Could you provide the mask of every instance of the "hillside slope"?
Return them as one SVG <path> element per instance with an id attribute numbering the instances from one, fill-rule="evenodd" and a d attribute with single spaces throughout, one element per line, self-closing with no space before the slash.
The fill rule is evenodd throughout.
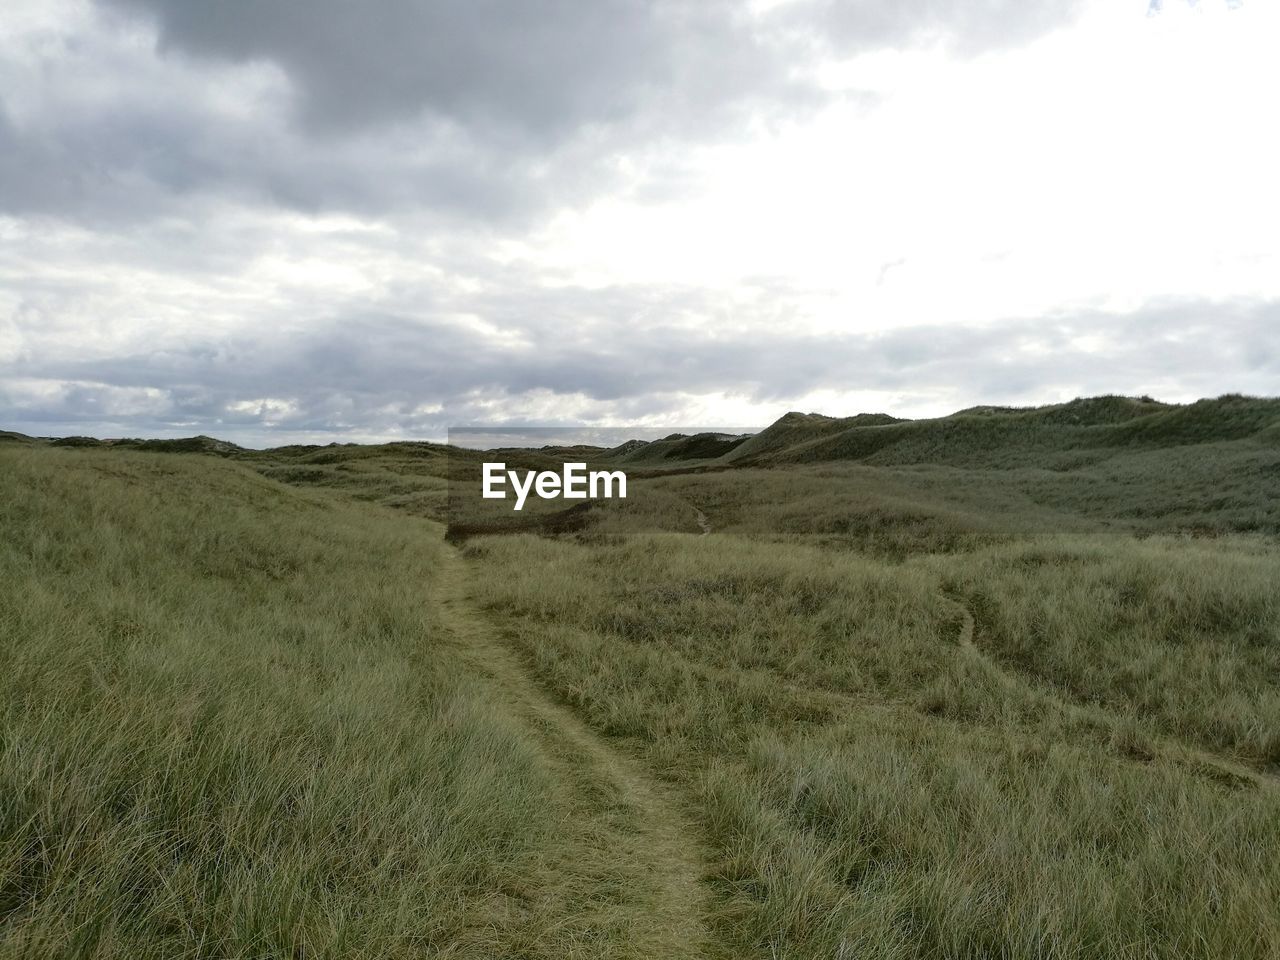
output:
<path id="1" fill-rule="evenodd" d="M 230 450 L 206 439 L 139 445 L 9 440 L 0 445 L 0 867 L 0 958 L 517 957 L 982 960 L 993 957 L 1272 960 L 1280 949 L 1280 490 L 1275 402 L 1228 398 L 1180 407 L 1106 399 L 1032 410 L 977 409 L 931 422 L 790 415 L 756 438 L 754 458 L 706 457 L 725 438 L 668 437 L 633 474 L 628 500 L 586 505 L 581 525 L 534 523 L 480 530 L 450 549 L 437 523 L 459 463 L 469 479 L 485 454 L 414 443 Z M 539 465 L 582 450 L 500 452 Z"/>
<path id="2" fill-rule="evenodd" d="M 127 449 L 13 443 L 0 453 L 0 958 L 341 958 L 646 957 L 702 955 L 696 844 L 678 831 L 679 815 L 655 787 L 643 804 L 630 797 L 640 777 L 542 694 L 460 600 L 469 588 L 461 564 L 435 524 L 353 501 L 348 490 L 293 490 L 236 463 L 186 452 L 166 457 Z"/>
<path id="3" fill-rule="evenodd" d="M 858 418 L 839 420 L 789 414 L 736 451 L 735 463 L 756 465 L 848 461 L 884 466 L 931 463 L 973 467 L 1059 467 L 1086 450 L 1106 455 L 1121 449 L 1149 449 L 1246 441 L 1267 442 L 1268 431 L 1280 423 L 1280 400 L 1227 396 L 1180 406 L 1110 396 L 1027 410 L 978 408 L 931 420 L 885 422 Z"/>

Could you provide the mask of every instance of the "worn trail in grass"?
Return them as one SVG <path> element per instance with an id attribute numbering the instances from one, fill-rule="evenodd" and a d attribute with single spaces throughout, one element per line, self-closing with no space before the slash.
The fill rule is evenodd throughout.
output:
<path id="1" fill-rule="evenodd" d="M 708 517 L 702 510 L 695 508 L 697 523 L 701 531 L 700 536 L 706 536 L 710 534 L 712 530 Z"/>
<path id="2" fill-rule="evenodd" d="M 957 642 L 962 651 L 1001 686 L 1010 690 L 1031 687 L 1047 698 L 1064 713 L 1090 723 L 1107 723 L 1111 720 L 1102 706 L 1075 703 L 1046 685 L 1037 683 L 1011 672 L 981 649 L 975 641 L 976 621 L 968 602 L 959 596 L 947 592 L 946 598 L 953 604 L 961 618 Z M 1280 776 L 1269 770 L 1259 770 L 1233 757 L 1191 746 L 1175 740 L 1162 739 L 1149 742 L 1153 754 L 1217 779 L 1280 791 Z"/>
<path id="3" fill-rule="evenodd" d="M 706 883 L 708 853 L 674 791 L 647 772 L 641 763 L 612 747 L 542 687 L 469 596 L 468 563 L 452 548 L 443 553 L 439 582 L 441 626 L 478 673 L 501 688 L 506 706 L 533 732 L 551 766 L 559 772 L 573 813 L 561 862 L 546 865 L 545 880 L 581 905 L 581 911 L 570 922 L 579 929 L 566 932 L 578 948 L 571 956 L 711 958 L 727 956 L 710 933 L 711 892 Z"/>

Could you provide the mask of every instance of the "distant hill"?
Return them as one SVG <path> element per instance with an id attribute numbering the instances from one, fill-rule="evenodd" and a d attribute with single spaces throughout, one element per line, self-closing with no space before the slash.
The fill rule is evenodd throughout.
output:
<path id="1" fill-rule="evenodd" d="M 73 457 L 80 449 L 210 457 L 236 461 L 275 481 L 324 490 L 451 523 L 459 492 L 475 488 L 485 460 L 502 460 L 512 469 L 558 470 L 566 459 L 624 469 L 636 484 L 653 483 L 652 511 L 663 502 L 695 529 L 696 510 L 679 511 L 680 491 L 690 492 L 719 529 L 738 523 L 751 529 L 881 537 L 917 526 L 943 544 L 958 531 L 1016 522 L 1029 529 L 1073 529 L 1080 524 L 1149 531 L 1280 532 L 1280 400 L 1227 395 L 1183 405 L 1109 395 L 1032 408 L 974 407 L 943 417 L 909 421 L 878 412 L 842 418 L 792 411 L 756 434 L 672 434 L 654 441 L 633 440 L 612 448 L 585 447 L 479 450 L 415 441 L 368 444 L 293 445 L 258 451 L 206 436 L 164 440 L 27 437 L 13 432 L 0 433 L 1 447 L 56 447 Z M 530 515 L 543 509 L 541 501 L 526 506 Z M 535 522 L 560 521 L 548 514 Z"/>
<path id="2" fill-rule="evenodd" d="M 846 461 L 883 466 L 934 464 L 980 468 L 1025 467 L 1068 468 L 1087 453 L 1092 462 L 1125 449 L 1154 449 L 1241 442 L 1280 444 L 1280 399 L 1229 394 L 1184 405 L 1162 403 L 1147 397 L 1100 396 L 1051 405 L 1027 408 L 976 406 L 939 418 L 908 420 L 877 412 L 841 418 L 791 411 L 757 434 L 673 434 L 655 441 L 632 440 L 611 449 L 587 448 L 520 451 L 532 465 L 570 455 L 657 471 L 688 466 L 726 468 Z M 331 466 L 384 457 L 437 462 L 452 449 L 440 444 L 404 441 L 371 445 L 343 444 L 287 446 L 257 452 L 208 436 L 173 439 L 126 439 L 105 441 L 83 436 L 43 440 L 0 430 L 0 443 L 48 443 L 55 446 L 114 446 L 161 453 L 197 453 L 309 467 Z M 453 451 L 467 459 L 479 459 L 478 451 Z M 439 475 L 444 471 L 432 467 L 424 472 Z"/>
<path id="3" fill-rule="evenodd" d="M 775 457 L 783 451 L 802 447 L 854 428 L 889 425 L 907 422 L 886 414 L 861 414 L 846 418 L 834 418 L 814 413 L 789 412 L 763 431 L 753 436 L 734 452 L 733 459 L 737 461 L 754 461 Z"/>
<path id="4" fill-rule="evenodd" d="M 86 436 L 72 436 L 48 439 L 27 437 L 20 434 L 7 434 L 28 443 L 45 442 L 54 447 L 117 447 L 167 453 L 198 453 L 231 456 L 245 452 L 244 448 L 233 443 L 202 435 L 187 438 L 169 439 L 152 439 L 130 438 L 104 440 Z"/>
<path id="5" fill-rule="evenodd" d="M 673 434 L 656 441 L 631 440 L 608 453 L 624 463 L 655 466 L 668 465 L 673 461 L 715 460 L 725 457 L 749 439 L 749 435 L 735 435 L 704 432 L 690 435 L 682 434 Z"/>
<path id="6" fill-rule="evenodd" d="M 973 407 L 939 419 L 905 420 L 882 414 L 863 414 L 845 419 L 812 414 L 790 413 L 723 456 L 723 462 L 737 466 L 780 466 L 785 464 L 848 461 L 877 465 L 943 464 L 986 468 L 1042 466 L 1057 469 L 1083 451 L 1093 450 L 1105 456 L 1121 448 L 1156 448 L 1253 440 L 1273 443 L 1280 434 L 1280 400 L 1228 395 L 1187 405 L 1166 404 L 1146 398 L 1105 396 L 1040 407 L 1021 408 Z"/>
<path id="7" fill-rule="evenodd" d="M 885 466 L 935 463 L 979 468 L 1034 467 L 1061 469 L 1079 460 L 1081 451 L 1094 451 L 1094 459 L 1109 456 L 1121 449 L 1151 449 L 1252 440 L 1274 443 L 1280 435 L 1280 400 L 1229 395 L 1185 405 L 1167 404 L 1145 397 L 1103 396 L 1038 407 L 975 406 L 944 417 L 911 421 L 876 412 L 841 418 L 791 411 L 757 434 L 728 437 L 712 434 L 674 435 L 652 442 L 633 440 L 603 454 L 606 459 L 650 468 L 780 466 L 788 464 L 845 461 Z"/>

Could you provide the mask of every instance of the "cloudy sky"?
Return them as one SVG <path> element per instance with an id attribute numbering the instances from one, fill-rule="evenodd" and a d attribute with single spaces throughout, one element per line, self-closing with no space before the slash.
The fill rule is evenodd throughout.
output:
<path id="1" fill-rule="evenodd" d="M 170 436 L 209 433 L 255 446 L 311 439 L 442 438 L 448 425 L 483 423 L 765 424 L 788 410 L 933 416 L 976 403 L 1042 403 L 1111 391 L 1181 401 L 1228 392 L 1280 394 L 1280 143 L 1275 116 L 1280 80 L 1280 4 L 1273 0 L 640 0 L 5 0 L 0 15 L 0 427 L 41 435 Z"/>

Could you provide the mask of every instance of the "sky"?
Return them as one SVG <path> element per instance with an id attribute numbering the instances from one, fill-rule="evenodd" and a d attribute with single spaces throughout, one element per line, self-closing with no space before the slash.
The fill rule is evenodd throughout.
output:
<path id="1" fill-rule="evenodd" d="M 973 404 L 1038 405 L 1111 392 L 1182 402 L 1229 392 L 1280 395 L 1280 127 L 1274 121 L 1280 78 L 1279 0 L 808 0 L 221 0 L 5 0 L 0 16 L 0 427 L 43 436 L 216 436 L 248 445 L 443 437 L 459 424 L 765 425 L 788 411 L 939 416 Z"/>

